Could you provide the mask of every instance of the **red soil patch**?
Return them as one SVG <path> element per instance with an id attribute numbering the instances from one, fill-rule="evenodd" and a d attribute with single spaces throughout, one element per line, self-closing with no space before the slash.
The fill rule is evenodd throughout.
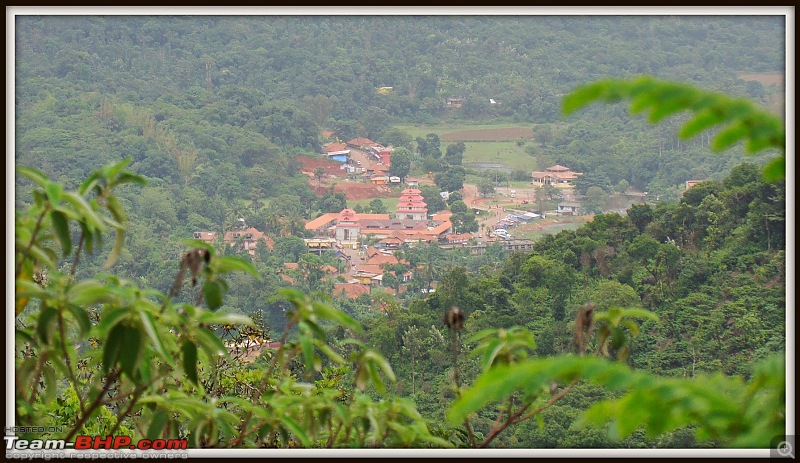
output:
<path id="1" fill-rule="evenodd" d="M 782 86 L 784 85 L 784 74 L 779 72 L 774 72 L 772 73 L 741 73 L 737 76 L 741 79 L 747 81 L 759 81 L 762 85 L 767 86 L 773 85 Z"/>
<path id="2" fill-rule="evenodd" d="M 385 198 L 398 195 L 392 193 L 392 190 L 386 186 L 355 182 L 340 182 L 335 184 L 333 191 L 342 192 L 347 200 L 357 200 L 375 198 Z"/>
<path id="3" fill-rule="evenodd" d="M 449 142 L 468 141 L 507 141 L 521 139 L 529 139 L 533 137 L 533 130 L 529 128 L 506 128 L 502 129 L 485 129 L 461 131 L 441 135 L 441 140 Z"/>
<path id="4" fill-rule="evenodd" d="M 325 175 L 333 175 L 340 176 L 345 172 L 340 168 L 342 163 L 322 158 L 313 158 L 301 156 L 297 159 L 303 164 L 301 172 L 314 174 L 317 167 L 322 167 L 325 171 Z"/>
<path id="5" fill-rule="evenodd" d="M 309 176 L 309 184 L 318 196 L 323 196 L 330 188 L 332 184 L 335 192 L 343 192 L 347 200 L 357 200 L 375 198 L 383 198 L 397 196 L 397 192 L 393 193 L 389 187 L 367 183 L 345 181 L 343 177 L 347 174 L 341 168 L 341 163 L 322 158 L 313 158 L 301 156 L 298 159 L 302 164 L 301 172 Z M 321 167 L 326 171 L 324 176 L 319 187 L 317 181 L 314 177 L 317 167 Z"/>

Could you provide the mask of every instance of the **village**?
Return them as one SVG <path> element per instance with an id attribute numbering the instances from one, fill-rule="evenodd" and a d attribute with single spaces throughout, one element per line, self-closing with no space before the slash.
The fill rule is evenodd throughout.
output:
<path id="1" fill-rule="evenodd" d="M 399 264 L 407 264 L 396 257 L 395 252 L 403 246 L 428 245 L 435 243 L 443 249 L 464 248 L 475 254 L 483 253 L 490 244 L 497 243 L 506 251 L 530 251 L 533 246 L 533 240 L 514 237 L 514 229 L 519 226 L 547 220 L 546 211 L 532 211 L 521 206 L 532 204 L 538 186 L 553 185 L 567 193 L 555 212 L 556 217 L 579 215 L 580 203 L 568 200 L 571 194 L 570 183 L 583 174 L 558 164 L 540 172 L 532 172 L 530 189 L 501 189 L 495 198 L 481 198 L 475 185 L 465 184 L 461 192 L 466 204 L 475 211 L 480 227 L 476 233 L 454 231 L 450 210 L 430 211 L 418 187 L 435 183 L 429 178 L 408 177 L 404 179 L 389 175 L 392 149 L 361 136 L 345 142 L 337 140 L 323 145 L 320 158 L 303 158 L 302 173 L 308 176 L 310 185 L 320 194 L 328 188 L 343 192 L 348 200 L 399 197 L 393 212 L 381 214 L 358 212 L 350 208 L 324 214 L 304 224 L 307 236 L 304 240 L 309 253 L 333 252 L 340 263 L 337 267 L 328 264 L 323 269 L 328 276 L 336 279 L 333 294 L 351 298 L 370 293 L 375 286 L 392 293 L 394 289 L 382 282 L 386 271 Z M 272 250 L 274 240 L 253 226 L 225 231 L 222 242 L 254 256 L 259 241 Z M 216 232 L 196 231 L 193 238 L 213 244 L 219 238 Z M 402 282 L 398 290 L 403 291 L 413 275 L 413 268 L 397 275 L 395 270 L 388 271 Z M 287 262 L 282 277 L 288 284 L 296 283 L 288 271 L 297 269 L 298 263 Z M 446 201 L 450 192 L 441 192 Z M 332 133 L 322 133 L 331 138 Z"/>

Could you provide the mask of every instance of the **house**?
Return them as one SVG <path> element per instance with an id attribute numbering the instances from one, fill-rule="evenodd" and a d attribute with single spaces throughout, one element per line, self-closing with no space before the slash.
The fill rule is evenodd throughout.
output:
<path id="1" fill-rule="evenodd" d="M 704 182 L 704 180 L 689 180 L 685 182 L 685 191 L 696 185 Z"/>
<path id="2" fill-rule="evenodd" d="M 446 236 L 446 240 L 448 244 L 463 244 L 468 242 L 472 237 L 472 233 L 462 233 L 460 234 L 452 233 Z"/>
<path id="3" fill-rule="evenodd" d="M 407 177 L 406 177 L 405 181 L 406 185 L 410 187 L 414 187 L 419 185 L 419 180 L 415 178 Z"/>
<path id="4" fill-rule="evenodd" d="M 223 241 L 230 246 L 235 246 L 239 243 L 239 250 L 244 251 L 251 255 L 255 255 L 255 250 L 259 241 L 262 241 L 271 251 L 274 247 L 274 241 L 263 233 L 253 227 L 251 227 L 245 230 L 230 231 L 225 234 Z"/>
<path id="5" fill-rule="evenodd" d="M 264 349 L 279 349 L 283 343 L 266 339 L 247 339 L 238 343 L 228 342 L 225 345 L 232 358 L 236 358 L 246 363 L 250 363 L 254 362 Z"/>
<path id="6" fill-rule="evenodd" d="M 525 239 L 513 239 L 511 240 L 506 240 L 502 242 L 502 246 L 504 250 L 511 251 L 533 251 L 533 241 Z"/>
<path id="7" fill-rule="evenodd" d="M 389 177 L 385 175 L 379 174 L 376 173 L 370 177 L 370 180 L 373 185 L 385 185 L 389 183 Z"/>
<path id="8" fill-rule="evenodd" d="M 357 137 L 347 142 L 347 146 L 357 149 L 364 150 L 375 145 L 376 143 L 369 139 L 364 137 Z"/>
<path id="9" fill-rule="evenodd" d="M 193 238 L 200 240 L 208 244 L 213 244 L 219 234 L 215 232 L 193 232 Z"/>
<path id="10" fill-rule="evenodd" d="M 334 285 L 333 295 L 337 296 L 341 296 L 345 297 L 349 299 L 355 299 L 361 295 L 370 293 L 370 286 L 360 283 L 338 283 Z"/>
<path id="11" fill-rule="evenodd" d="M 447 98 L 446 102 L 447 106 L 447 107 L 460 108 L 462 107 L 465 100 L 465 98 L 463 97 L 457 97 L 453 98 Z"/>
<path id="12" fill-rule="evenodd" d="M 557 215 L 577 215 L 580 207 L 580 203 L 572 202 L 562 202 L 557 204 Z"/>
<path id="13" fill-rule="evenodd" d="M 251 255 L 255 255 L 255 250 L 257 246 L 258 242 L 262 242 L 270 249 L 274 249 L 274 241 L 263 233 L 253 227 L 247 229 L 230 231 L 226 233 L 223 238 L 223 242 L 230 246 L 238 246 L 238 251 L 244 251 Z M 193 232 L 193 238 L 200 240 L 208 244 L 213 244 L 219 234 L 215 232 Z"/>
<path id="14" fill-rule="evenodd" d="M 387 166 L 391 166 L 391 152 L 393 151 L 386 149 L 378 151 L 378 155 L 381 163 Z"/>
<path id="15" fill-rule="evenodd" d="M 322 153 L 325 154 L 334 152 L 349 151 L 346 144 L 342 142 L 334 142 L 326 144 L 322 148 Z"/>
<path id="16" fill-rule="evenodd" d="M 553 185 L 564 184 L 568 184 L 576 179 L 584 173 L 574 172 L 569 168 L 558 164 L 547 169 L 543 172 L 538 171 L 532 172 L 532 183 L 535 185 L 544 185 L 549 184 Z"/>

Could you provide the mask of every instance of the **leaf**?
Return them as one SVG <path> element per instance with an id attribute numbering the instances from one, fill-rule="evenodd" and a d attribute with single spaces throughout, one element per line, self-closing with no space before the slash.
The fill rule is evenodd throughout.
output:
<path id="1" fill-rule="evenodd" d="M 103 266 L 104 269 L 108 269 L 112 267 L 116 262 L 124 246 L 125 238 L 125 228 L 120 228 L 116 230 L 115 241 L 114 245 L 106 261 Z"/>
<path id="2" fill-rule="evenodd" d="M 311 446 L 311 442 L 308 436 L 300 425 L 295 421 L 291 418 L 287 416 L 281 416 L 280 421 L 286 429 L 288 429 L 293 435 L 299 439 L 304 447 L 308 447 Z"/>
<path id="3" fill-rule="evenodd" d="M 218 309 L 222 304 L 222 289 L 218 281 L 205 281 L 203 285 L 203 293 L 205 301 L 210 310 L 214 311 Z"/>
<path id="4" fill-rule="evenodd" d="M 700 112 L 692 119 L 685 124 L 684 124 L 679 132 L 679 137 L 684 140 L 689 139 L 714 126 L 720 123 L 723 119 L 722 115 L 717 111 L 712 108 L 709 108 Z"/>
<path id="5" fill-rule="evenodd" d="M 63 256 L 66 257 L 72 252 L 72 245 L 68 222 L 64 213 L 57 210 L 51 210 L 49 214 L 54 228 L 62 248 Z"/>
<path id="6" fill-rule="evenodd" d="M 222 340 L 214 333 L 206 328 L 201 328 L 194 332 L 199 337 L 199 345 L 207 354 L 211 362 L 215 362 L 220 355 L 227 355 L 228 352 Z"/>
<path id="7" fill-rule="evenodd" d="M 87 333 L 91 330 L 91 321 L 85 309 L 78 305 L 74 304 L 67 304 L 67 308 L 70 312 L 78 324 L 80 330 L 79 332 L 81 336 Z"/>
<path id="8" fill-rule="evenodd" d="M 38 170 L 30 167 L 24 166 L 15 166 L 15 171 L 20 174 L 32 180 L 40 186 L 44 188 L 49 181 L 49 180 L 45 174 Z"/>
<path id="9" fill-rule="evenodd" d="M 83 197 L 74 192 L 66 192 L 63 196 L 66 201 L 70 203 L 86 224 L 91 226 L 94 229 L 105 232 L 106 228 L 101 218 L 92 208 Z"/>
<path id="10" fill-rule="evenodd" d="M 116 295 L 112 292 L 110 288 L 96 280 L 90 279 L 82 280 L 72 285 L 67 292 L 67 296 L 72 303 L 79 305 L 86 306 L 104 302 L 112 301 L 116 299 Z"/>
<path id="11" fill-rule="evenodd" d="M 215 267 L 217 271 L 224 274 L 234 271 L 242 271 L 250 274 L 258 278 L 259 276 L 258 272 L 252 264 L 239 257 L 231 256 L 223 256 L 215 259 Z"/>
<path id="12" fill-rule="evenodd" d="M 319 301 L 313 301 L 312 303 L 315 313 L 321 317 L 335 322 L 342 326 L 360 334 L 364 333 L 363 329 L 359 323 L 345 313 Z"/>
<path id="13" fill-rule="evenodd" d="M 721 131 L 714 138 L 711 143 L 711 149 L 714 151 L 722 151 L 733 145 L 747 136 L 747 129 L 741 124 L 735 124 Z"/>
<path id="14" fill-rule="evenodd" d="M 49 328 L 50 323 L 54 320 L 58 313 L 53 307 L 45 306 L 39 317 L 36 329 L 39 338 L 44 344 L 49 344 L 51 336 Z"/>
<path id="15" fill-rule="evenodd" d="M 162 341 L 155 328 L 155 322 L 151 313 L 142 310 L 139 314 L 142 325 L 149 338 L 152 340 L 155 351 L 161 356 L 161 358 L 167 361 L 171 364 L 171 360 L 167 354 L 163 345 Z"/>
<path id="16" fill-rule="evenodd" d="M 185 374 L 190 381 L 196 385 L 199 385 L 197 369 L 197 349 L 193 342 L 184 339 L 182 346 L 182 363 Z"/>
<path id="17" fill-rule="evenodd" d="M 124 308 L 118 308 L 102 314 L 99 322 L 95 328 L 99 337 L 103 337 L 107 331 L 110 338 L 110 330 L 113 330 L 124 317 L 129 314 L 129 309 L 122 307 Z"/>
<path id="18" fill-rule="evenodd" d="M 120 348 L 120 365 L 122 370 L 129 378 L 135 382 L 135 368 L 139 360 L 143 345 L 140 332 L 137 328 L 123 325 L 116 325 L 124 330 L 122 332 L 123 342 Z"/>
<path id="19" fill-rule="evenodd" d="M 782 179 L 785 178 L 786 165 L 785 164 L 785 155 L 780 157 L 772 160 L 763 168 L 762 175 L 765 181 L 773 183 Z"/>
<path id="20" fill-rule="evenodd" d="M 163 411 L 157 411 L 151 420 L 146 434 L 146 438 L 152 440 L 156 439 L 160 437 L 165 426 L 167 421 L 167 414 Z"/>
<path id="21" fill-rule="evenodd" d="M 109 332 L 107 339 L 106 339 L 103 351 L 103 370 L 104 374 L 108 374 L 112 367 L 115 366 L 120 354 L 120 351 L 124 343 L 125 326 L 121 324 L 116 324 Z"/>
<path id="22" fill-rule="evenodd" d="M 233 313 L 226 313 L 206 311 L 203 311 L 197 318 L 198 322 L 206 324 L 236 324 L 252 326 L 253 322 L 251 318 L 245 315 Z"/>
<path id="23" fill-rule="evenodd" d="M 52 207 L 56 207 L 59 203 L 61 198 L 61 194 L 63 190 L 63 186 L 59 183 L 55 182 L 48 182 L 45 186 L 45 191 L 47 195 L 49 201 Z"/>

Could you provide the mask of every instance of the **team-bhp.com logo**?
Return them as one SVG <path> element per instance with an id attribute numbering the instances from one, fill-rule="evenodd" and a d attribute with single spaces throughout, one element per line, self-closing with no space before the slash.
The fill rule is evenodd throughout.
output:
<path id="1" fill-rule="evenodd" d="M 146 450 L 187 450 L 187 439 L 143 439 L 134 443 L 129 436 L 83 436 L 76 437 L 74 442 L 67 442 L 63 440 L 51 439 L 21 439 L 16 436 L 4 436 L 6 443 L 6 450 L 64 450 L 68 449 L 83 450 L 118 450 L 123 449 Z"/>

